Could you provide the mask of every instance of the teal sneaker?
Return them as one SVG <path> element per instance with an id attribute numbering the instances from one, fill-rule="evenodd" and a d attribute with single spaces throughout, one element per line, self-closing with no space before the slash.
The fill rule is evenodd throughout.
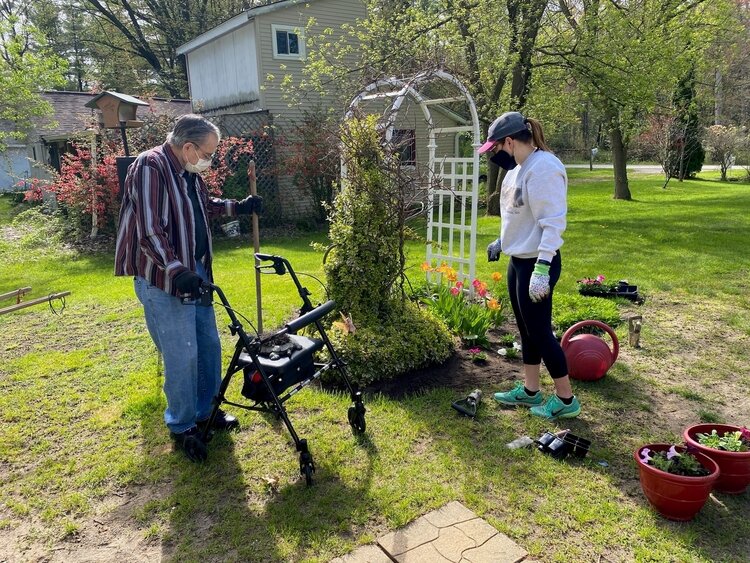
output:
<path id="1" fill-rule="evenodd" d="M 564 404 L 556 394 L 552 394 L 543 405 L 534 407 L 530 409 L 531 414 L 550 420 L 561 418 L 573 418 L 578 416 L 581 411 L 580 401 L 574 396 L 571 405 Z"/>
<path id="2" fill-rule="evenodd" d="M 542 391 L 538 391 L 534 396 L 529 396 L 524 389 L 524 385 L 522 382 L 518 382 L 512 390 L 505 392 L 499 392 L 494 394 L 494 399 L 501 404 L 513 406 L 519 405 L 532 407 L 533 406 L 542 404 L 544 399 Z"/>

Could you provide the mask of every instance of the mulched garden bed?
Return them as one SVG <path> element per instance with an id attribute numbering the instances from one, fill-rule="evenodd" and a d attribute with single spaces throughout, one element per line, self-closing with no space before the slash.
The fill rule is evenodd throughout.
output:
<path id="1" fill-rule="evenodd" d="M 491 345 L 487 352 L 487 360 L 482 363 L 476 363 L 471 360 L 468 346 L 458 346 L 455 353 L 443 364 L 413 371 L 392 380 L 373 383 L 362 390 L 367 394 L 379 393 L 390 398 L 398 398 L 423 392 L 430 389 L 441 387 L 453 389 L 459 392 L 469 392 L 475 388 L 481 389 L 485 397 L 498 390 L 508 388 L 508 382 L 522 377 L 522 358 L 508 359 L 497 353 L 498 349 L 506 346 L 501 343 L 501 337 L 507 331 L 490 331 L 488 337 Z"/>

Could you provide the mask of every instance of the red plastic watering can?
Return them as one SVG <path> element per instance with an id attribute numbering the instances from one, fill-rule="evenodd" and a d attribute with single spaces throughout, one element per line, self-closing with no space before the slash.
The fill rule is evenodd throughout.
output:
<path id="1" fill-rule="evenodd" d="M 614 363 L 619 353 L 619 343 L 617 337 L 612 328 L 602 322 L 594 320 L 585 320 L 572 325 L 564 334 L 561 343 L 567 361 L 569 376 L 577 380 L 592 381 L 602 378 Z M 612 340 L 613 346 L 611 350 L 608 344 L 600 337 L 594 334 L 586 333 L 572 336 L 584 327 L 597 327 L 608 333 Z"/>

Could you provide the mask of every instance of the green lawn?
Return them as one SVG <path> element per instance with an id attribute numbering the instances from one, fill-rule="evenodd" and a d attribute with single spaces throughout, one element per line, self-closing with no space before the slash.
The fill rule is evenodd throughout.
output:
<path id="1" fill-rule="evenodd" d="M 632 202 L 612 200 L 612 172 L 580 169 L 570 172 L 569 222 L 563 250 L 563 273 L 557 292 L 561 303 L 575 294 L 575 279 L 603 274 L 612 281 L 627 278 L 649 296 L 642 307 L 620 304 L 622 313 L 633 310 L 643 315 L 642 349 L 628 348 L 626 326 L 617 328 L 622 348 L 619 360 L 601 382 L 574 384 L 584 409 L 581 417 L 564 425 L 594 443 L 586 460 L 558 462 L 532 450 L 508 451 L 503 444 L 523 434 L 534 436 L 557 426 L 534 419 L 525 411 L 502 410 L 486 399 L 475 422 L 455 417 L 449 406 L 454 394 L 442 388 L 402 400 L 367 397 L 367 438 L 355 439 L 346 421 L 347 397 L 309 388 L 287 403 L 298 433 L 309 440 L 317 467 L 314 486 L 308 489 L 298 474 L 297 458 L 283 424 L 255 413 L 239 412 L 243 431 L 211 442 L 209 463 L 195 466 L 172 451 L 162 419 L 164 403 L 155 350 L 146 332 L 131 280 L 113 277 L 110 254 L 81 255 L 52 244 L 43 223 L 34 230 L 7 227 L 14 213 L 7 197 L 0 200 L 0 293 L 32 285 L 32 297 L 70 289 L 63 314 L 56 315 L 44 304 L 0 317 L 0 561 L 91 553 L 103 542 L 143 556 L 179 561 L 329 561 L 452 500 L 461 501 L 542 561 L 742 561 L 750 551 L 750 495 L 715 495 L 692 523 L 674 524 L 654 515 L 640 491 L 632 451 L 647 441 L 678 441 L 682 427 L 707 419 L 750 425 L 750 297 L 746 248 L 750 235 L 750 184 L 719 182 L 717 172 L 661 190 L 661 176 L 631 175 Z M 256 321 L 251 245 L 244 240 L 219 242 L 216 253 L 217 280 L 235 309 Z M 322 277 L 322 255 L 309 246 L 326 238 L 321 234 L 262 240 L 262 251 L 285 255 L 298 271 Z M 289 277 L 263 277 L 264 327 L 278 325 L 299 304 Z M 478 274 L 485 279 L 508 260 L 492 265 L 483 260 L 483 248 L 498 235 L 498 218 L 480 218 Z M 216 310 L 227 356 L 233 343 L 222 311 Z M 415 281 L 424 252 L 413 242 L 409 256 Z M 324 300 L 324 290 L 312 277 L 301 278 L 317 302 Z M 239 377 L 229 395 L 238 399 Z M 498 388 L 510 384 L 498 377 Z"/>

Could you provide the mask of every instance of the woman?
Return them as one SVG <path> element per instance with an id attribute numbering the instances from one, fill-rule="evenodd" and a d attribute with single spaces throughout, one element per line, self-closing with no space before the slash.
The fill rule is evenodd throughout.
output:
<path id="1" fill-rule="evenodd" d="M 497 261 L 501 252 L 510 256 L 507 279 L 510 299 L 521 337 L 524 379 L 510 391 L 495 393 L 494 397 L 500 404 L 530 406 L 532 414 L 548 419 L 577 417 L 580 413 L 580 403 L 573 394 L 564 354 L 552 330 L 552 293 L 561 271 L 560 248 L 563 244 L 562 235 L 566 226 L 566 204 L 567 178 L 564 166 L 551 152 L 545 141 L 541 125 L 538 121 L 526 118 L 519 112 L 508 112 L 496 119 L 490 127 L 487 141 L 479 149 L 480 154 L 487 152 L 491 161 L 508 171 L 502 183 L 500 198 L 501 214 L 501 237 L 488 246 L 488 261 Z M 540 389 L 540 366 L 542 359 L 553 380 L 556 391 L 545 400 Z"/>

